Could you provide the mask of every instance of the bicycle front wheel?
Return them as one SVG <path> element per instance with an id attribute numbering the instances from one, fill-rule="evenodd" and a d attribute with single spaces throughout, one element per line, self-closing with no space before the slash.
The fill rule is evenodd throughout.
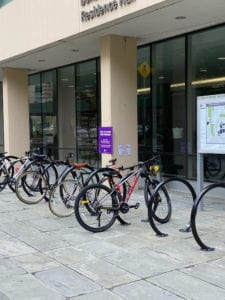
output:
<path id="1" fill-rule="evenodd" d="M 72 215 L 74 211 L 74 207 L 75 199 L 80 189 L 79 183 L 78 183 L 76 179 L 66 179 L 54 187 L 50 194 L 49 204 L 49 208 L 50 210 L 55 216 L 60 217 L 67 217 Z"/>
<path id="2" fill-rule="evenodd" d="M 166 223 L 170 220 L 172 212 L 171 200 L 169 195 L 165 187 L 163 186 L 157 193 L 153 202 L 152 203 L 153 218 L 160 223 Z M 149 180 L 145 185 L 144 195 L 146 204 L 147 208 L 154 190 L 159 183 L 157 180 Z"/>
<path id="3" fill-rule="evenodd" d="M 86 186 L 82 189 L 76 198 L 75 203 L 75 215 L 77 220 L 82 227 L 87 230 L 93 232 L 102 232 L 106 230 L 112 226 L 115 221 L 118 214 L 118 202 L 116 196 L 112 193 L 112 189 L 104 185 L 100 184 L 94 184 Z"/>
<path id="4" fill-rule="evenodd" d="M 24 172 L 21 176 L 20 175 L 16 181 L 15 187 L 15 191 L 18 198 L 23 202 L 27 204 L 35 204 L 39 202 L 45 197 L 47 190 L 46 182 L 42 175 L 33 171 L 26 171 L 28 172 Z"/>

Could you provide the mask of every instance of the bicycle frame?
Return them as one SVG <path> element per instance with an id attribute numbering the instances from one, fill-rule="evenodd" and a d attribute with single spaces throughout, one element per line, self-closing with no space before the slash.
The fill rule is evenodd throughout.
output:
<path id="1" fill-rule="evenodd" d="M 142 168 L 137 169 L 137 170 L 122 177 L 119 183 L 115 184 L 114 192 L 115 190 L 116 192 L 116 193 L 120 195 L 119 198 L 120 201 L 126 202 L 128 203 L 131 196 L 133 192 L 140 177 L 141 171 L 142 173 Z M 128 192 L 124 200 L 123 198 L 122 200 L 121 187 L 124 183 L 130 182 L 128 181 L 132 178 L 134 178 L 133 181 L 129 186 Z"/>

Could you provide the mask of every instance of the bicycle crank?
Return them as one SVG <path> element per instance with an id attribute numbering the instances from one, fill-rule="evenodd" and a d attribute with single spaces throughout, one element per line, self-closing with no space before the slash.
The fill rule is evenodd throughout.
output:
<path id="1" fill-rule="evenodd" d="M 130 208 L 138 209 L 140 205 L 140 203 L 137 203 L 133 205 L 129 205 L 126 203 L 122 203 L 120 206 L 119 210 L 124 214 L 128 213 Z"/>

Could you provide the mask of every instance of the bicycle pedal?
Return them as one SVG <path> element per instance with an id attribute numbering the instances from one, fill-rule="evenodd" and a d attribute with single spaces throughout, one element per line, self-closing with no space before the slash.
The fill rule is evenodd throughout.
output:
<path id="1" fill-rule="evenodd" d="M 138 209 L 140 205 L 140 203 L 135 203 L 137 204 L 131 205 L 128 207 L 131 208 Z"/>
<path id="2" fill-rule="evenodd" d="M 140 203 L 136 203 L 135 208 L 136 209 L 138 209 L 140 207 Z"/>

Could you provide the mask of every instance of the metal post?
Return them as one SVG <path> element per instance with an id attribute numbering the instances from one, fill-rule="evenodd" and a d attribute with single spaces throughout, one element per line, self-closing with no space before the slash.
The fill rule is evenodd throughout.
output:
<path id="1" fill-rule="evenodd" d="M 204 184 L 204 168 L 203 155 L 205 155 L 201 153 L 197 153 L 197 194 L 198 196 L 203 188 Z M 203 202 L 202 200 L 200 203 L 200 210 L 203 210 L 204 207 Z"/>

